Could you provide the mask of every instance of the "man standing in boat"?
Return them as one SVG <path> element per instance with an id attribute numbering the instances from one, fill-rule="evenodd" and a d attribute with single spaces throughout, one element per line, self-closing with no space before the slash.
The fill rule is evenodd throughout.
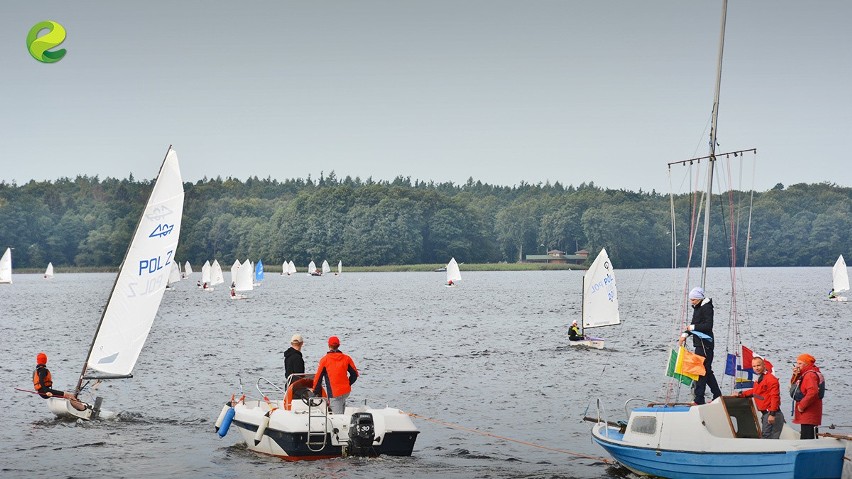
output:
<path id="1" fill-rule="evenodd" d="M 300 334 L 294 334 L 291 339 L 291 346 L 284 352 L 285 362 L 285 377 L 288 383 L 288 386 L 294 379 L 290 377 L 294 374 L 304 374 L 305 370 L 305 366 L 301 350 L 304 341 Z"/>
<path id="2" fill-rule="evenodd" d="M 713 334 L 714 307 L 710 298 L 705 298 L 705 293 L 702 287 L 695 287 L 690 291 L 688 298 L 694 310 L 691 323 L 681 336 L 678 344 L 683 345 L 688 335 L 693 336 L 693 342 L 695 353 L 704 357 L 705 374 L 694 383 L 694 403 L 698 405 L 705 404 L 705 391 L 708 384 L 714 400 L 722 394 L 712 369 L 712 363 L 714 351 Z"/>
<path id="3" fill-rule="evenodd" d="M 357 379 L 359 374 L 351 357 L 339 351 L 340 341 L 338 337 L 332 335 L 328 340 L 329 351 L 320 361 L 314 378 L 313 389 L 316 394 L 320 394 L 320 387 L 325 386 L 332 413 L 342 415 L 345 411 L 345 403 L 351 391 L 351 386 Z"/>
<path id="4" fill-rule="evenodd" d="M 771 365 L 762 358 L 754 357 L 752 361 L 752 369 L 757 376 L 754 382 L 754 388 L 737 392 L 737 396 L 748 397 L 754 397 L 755 403 L 762 415 L 761 419 L 762 439 L 779 439 L 785 420 L 784 416 L 780 408 L 780 387 L 778 379 L 770 372 Z"/>

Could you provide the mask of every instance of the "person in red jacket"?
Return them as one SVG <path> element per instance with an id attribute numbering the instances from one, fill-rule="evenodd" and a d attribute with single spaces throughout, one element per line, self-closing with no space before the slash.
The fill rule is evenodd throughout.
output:
<path id="1" fill-rule="evenodd" d="M 359 373 L 351 357 L 339 351 L 340 341 L 338 337 L 332 335 L 328 340 L 329 351 L 320 361 L 314 378 L 313 389 L 316 394 L 320 394 L 321 387 L 325 386 L 331 409 L 333 414 L 343 414 L 345 410 L 345 403 L 351 391 L 351 385 L 357 380 Z"/>
<path id="2" fill-rule="evenodd" d="M 760 357 L 754 357 L 752 363 L 752 369 L 757 376 L 752 389 L 745 390 L 738 392 L 737 396 L 748 397 L 754 397 L 755 403 L 762 415 L 761 419 L 762 439 L 779 439 L 785 420 L 784 416 L 780 409 L 780 388 L 778 379 L 768 369 L 766 361 Z"/>
<path id="3" fill-rule="evenodd" d="M 821 371 L 815 364 L 816 359 L 811 355 L 806 353 L 798 356 L 791 381 L 791 395 L 794 400 L 794 408 L 793 423 L 801 425 L 801 439 L 815 439 L 818 434 L 818 427 L 821 423 L 822 415 L 822 409 L 821 384 L 824 388 L 824 382 Z"/>

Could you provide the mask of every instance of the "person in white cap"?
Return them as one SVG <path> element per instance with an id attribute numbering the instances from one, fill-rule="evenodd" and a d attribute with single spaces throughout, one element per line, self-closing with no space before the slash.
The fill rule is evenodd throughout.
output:
<path id="1" fill-rule="evenodd" d="M 697 405 L 705 404 L 705 390 L 709 385 L 714 400 L 723 394 L 712 370 L 712 365 L 714 350 L 713 324 L 714 310 L 711 298 L 705 298 L 705 290 L 700 287 L 694 287 L 689 294 L 689 300 L 694 310 L 691 323 L 681 336 L 679 344 L 683 344 L 688 336 L 693 336 L 693 344 L 695 348 L 695 353 L 704 357 L 705 375 L 699 377 L 693 386 L 694 402 Z"/>
<path id="2" fill-rule="evenodd" d="M 569 341 L 578 341 L 584 339 L 583 335 L 580 330 L 577 320 L 573 320 L 572 324 L 569 330 Z"/>
<path id="3" fill-rule="evenodd" d="M 299 334 L 294 334 L 291 339 L 291 346 L 284 352 L 285 362 L 285 378 L 287 378 L 288 385 L 293 380 L 290 375 L 297 374 L 303 374 L 305 371 L 305 366 L 301 350 L 304 343 L 302 336 Z"/>

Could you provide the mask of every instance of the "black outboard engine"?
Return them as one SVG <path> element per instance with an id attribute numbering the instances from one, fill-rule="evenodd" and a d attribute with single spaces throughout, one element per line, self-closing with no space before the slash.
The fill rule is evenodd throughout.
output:
<path id="1" fill-rule="evenodd" d="M 373 418 L 371 413 L 361 412 L 352 414 L 349 429 L 349 438 L 348 455 L 355 456 L 370 456 L 375 438 L 375 430 Z"/>

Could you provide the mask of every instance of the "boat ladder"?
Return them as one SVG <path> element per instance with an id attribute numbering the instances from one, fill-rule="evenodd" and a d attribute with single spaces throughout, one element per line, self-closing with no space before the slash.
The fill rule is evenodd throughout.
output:
<path id="1" fill-rule="evenodd" d="M 306 445 L 311 452 L 320 452 L 326 447 L 329 435 L 327 433 L 328 427 L 328 407 L 321 407 L 326 401 L 322 398 L 311 398 L 308 402 L 308 429 L 306 437 Z M 321 428 L 313 428 L 318 424 L 322 424 Z"/>

